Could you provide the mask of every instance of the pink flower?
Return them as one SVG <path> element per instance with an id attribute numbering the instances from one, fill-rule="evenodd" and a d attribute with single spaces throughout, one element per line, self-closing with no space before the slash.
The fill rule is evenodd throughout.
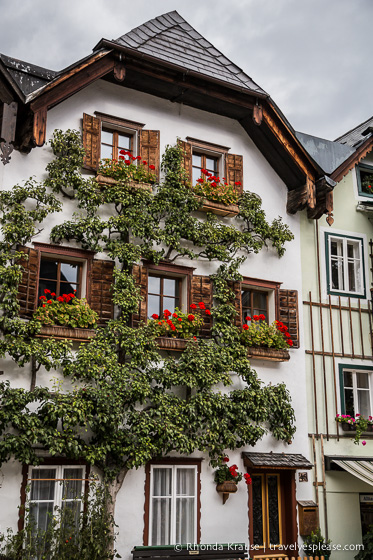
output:
<path id="1" fill-rule="evenodd" d="M 366 445 L 366 441 L 362 441 L 362 445 L 365 446 Z"/>

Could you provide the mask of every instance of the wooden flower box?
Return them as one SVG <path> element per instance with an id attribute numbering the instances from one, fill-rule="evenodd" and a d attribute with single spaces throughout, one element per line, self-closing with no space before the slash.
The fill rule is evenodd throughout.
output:
<path id="1" fill-rule="evenodd" d="M 86 342 L 91 338 L 95 336 L 96 332 L 94 329 L 74 328 L 67 327 L 54 325 L 43 326 L 42 327 L 37 337 L 44 338 L 67 339 L 82 342 Z"/>
<path id="2" fill-rule="evenodd" d="M 189 340 L 185 339 L 168 337 L 158 337 L 157 336 L 156 341 L 158 344 L 160 349 L 165 350 L 178 351 L 184 351 Z"/>
<path id="3" fill-rule="evenodd" d="M 221 203 L 204 199 L 197 197 L 198 199 L 203 201 L 203 206 L 198 210 L 204 212 L 209 212 L 225 217 L 233 217 L 239 214 L 239 209 L 237 205 L 228 205 Z"/>
<path id="4" fill-rule="evenodd" d="M 290 359 L 290 355 L 288 349 L 279 349 L 264 347 L 248 347 L 247 350 L 249 358 L 256 359 L 272 361 L 279 361 L 277 362 L 287 361 Z"/>
<path id="5" fill-rule="evenodd" d="M 347 432 L 356 432 L 356 427 L 355 423 L 352 423 L 350 424 L 346 422 L 339 422 L 342 428 L 342 431 Z M 372 425 L 368 425 L 366 430 L 362 433 L 372 433 L 373 431 L 373 427 Z"/>
<path id="6" fill-rule="evenodd" d="M 152 188 L 151 184 L 146 183 L 142 183 L 133 181 L 129 181 L 126 186 L 130 189 L 139 190 L 143 190 L 147 191 L 151 193 L 152 192 Z M 98 176 L 97 174 L 96 180 L 99 184 L 103 186 L 108 185 L 114 185 L 118 184 L 119 181 L 110 177 L 104 176 L 99 174 Z"/>
<path id="7" fill-rule="evenodd" d="M 235 482 L 231 481 L 224 481 L 224 482 L 217 485 L 216 489 L 218 493 L 222 493 L 223 499 L 223 504 L 225 504 L 231 493 L 233 493 L 237 492 L 237 485 Z"/>

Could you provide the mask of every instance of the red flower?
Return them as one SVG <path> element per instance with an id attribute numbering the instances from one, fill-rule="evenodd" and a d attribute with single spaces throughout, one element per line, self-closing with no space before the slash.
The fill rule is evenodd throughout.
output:
<path id="1" fill-rule="evenodd" d="M 242 328 L 244 329 L 242 330 L 248 330 L 249 328 L 250 327 L 246 324 L 244 324 Z"/>
<path id="2" fill-rule="evenodd" d="M 287 332 L 284 333 L 285 337 L 290 338 L 291 338 L 291 335 Z"/>
<path id="3" fill-rule="evenodd" d="M 205 304 L 203 302 L 199 302 L 199 304 L 198 304 L 200 309 L 203 310 L 205 309 Z"/>
<path id="4" fill-rule="evenodd" d="M 246 473 L 242 476 L 244 476 L 245 482 L 247 485 L 251 485 L 252 484 L 252 480 L 250 475 L 247 473 Z"/>
<path id="5" fill-rule="evenodd" d="M 171 327 L 172 332 L 173 331 L 177 329 L 176 328 L 171 322 L 171 326 L 170 324 Z"/>
<path id="6" fill-rule="evenodd" d="M 126 150 L 122 149 L 119 153 L 124 155 L 128 155 L 128 152 Z"/>
<path id="7" fill-rule="evenodd" d="M 58 301 L 62 303 L 64 300 L 65 299 L 61 296 L 60 295 L 57 299 L 57 301 Z"/>
<path id="8" fill-rule="evenodd" d="M 195 337 L 194 335 L 193 338 L 196 342 L 197 338 L 196 335 Z"/>
<path id="9" fill-rule="evenodd" d="M 158 322 L 158 325 L 162 325 L 162 322 Z"/>
<path id="10" fill-rule="evenodd" d="M 289 346 L 293 346 L 293 341 L 291 339 L 287 339 L 287 343 Z"/>
<path id="11" fill-rule="evenodd" d="M 133 159 L 137 160 L 141 160 L 141 156 L 138 156 Z"/>
<path id="12" fill-rule="evenodd" d="M 51 293 L 50 290 L 46 289 L 44 290 L 44 294 L 50 294 Z"/>
<path id="13" fill-rule="evenodd" d="M 204 183 L 204 179 L 200 178 L 196 180 L 198 181 L 196 182 L 200 183 Z"/>
<path id="14" fill-rule="evenodd" d="M 55 297 L 57 295 L 53 292 L 52 291 L 51 296 Z"/>
<path id="15" fill-rule="evenodd" d="M 126 165 L 130 165 L 131 161 L 130 163 L 130 160 L 126 160 L 125 163 Z"/>
<path id="16" fill-rule="evenodd" d="M 222 460 L 224 461 L 222 462 L 229 462 L 229 458 L 230 457 L 226 456 L 225 457 L 224 456 Z"/>
<path id="17" fill-rule="evenodd" d="M 147 165 L 147 161 L 142 161 L 143 165 Z"/>
<path id="18" fill-rule="evenodd" d="M 259 321 L 259 316 L 257 315 L 253 315 L 253 320 L 257 321 L 258 319 Z"/>
<path id="19" fill-rule="evenodd" d="M 154 313 L 151 317 L 155 320 L 159 319 L 159 315 L 155 314 Z"/>
<path id="20" fill-rule="evenodd" d="M 238 181 L 234 183 L 236 186 L 240 186 L 242 184 L 240 183 L 242 182 Z"/>
<path id="21" fill-rule="evenodd" d="M 52 303 L 52 300 L 48 300 L 47 303 L 50 304 Z"/>
<path id="22" fill-rule="evenodd" d="M 153 165 L 149 165 L 149 169 L 154 170 L 155 170 L 155 166 Z"/>
<path id="23" fill-rule="evenodd" d="M 246 316 L 245 320 L 250 321 L 251 321 L 251 317 L 250 316 Z"/>
<path id="24" fill-rule="evenodd" d="M 119 158 L 120 160 L 124 160 L 124 156 L 122 155 L 120 155 Z"/>
<path id="25" fill-rule="evenodd" d="M 171 312 L 167 309 L 165 309 L 163 313 L 166 318 L 170 316 L 171 316 Z"/>
<path id="26" fill-rule="evenodd" d="M 189 314 L 188 316 L 188 320 L 192 322 L 193 320 L 194 322 L 195 316 L 193 314 Z"/>
<path id="27" fill-rule="evenodd" d="M 46 300 L 46 296 L 40 296 L 40 298 L 38 299 L 42 300 Z"/>
<path id="28" fill-rule="evenodd" d="M 207 174 L 208 173 L 206 169 L 201 169 L 201 173 L 203 174 Z"/>
<path id="29" fill-rule="evenodd" d="M 44 303 L 42 306 L 43 308 L 47 306 L 45 305 Z"/>
<path id="30" fill-rule="evenodd" d="M 207 309 L 206 308 L 205 313 L 210 316 L 211 315 L 211 311 Z"/>
<path id="31" fill-rule="evenodd" d="M 190 307 L 192 309 L 197 309 L 197 305 L 195 304 L 191 304 Z"/>
<path id="32" fill-rule="evenodd" d="M 265 315 L 264 314 L 260 314 L 259 317 L 260 320 L 265 320 Z"/>

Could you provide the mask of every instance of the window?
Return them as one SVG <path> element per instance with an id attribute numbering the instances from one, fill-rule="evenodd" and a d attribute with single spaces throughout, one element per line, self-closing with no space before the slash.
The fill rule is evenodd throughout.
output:
<path id="1" fill-rule="evenodd" d="M 327 266 L 327 275 L 328 293 L 338 295 L 344 294 L 359 297 L 365 297 L 364 267 L 363 256 L 363 239 L 327 233 L 325 235 Z"/>
<path id="2" fill-rule="evenodd" d="M 148 500 L 149 516 L 145 539 L 146 544 L 155 546 L 162 545 L 194 543 L 199 541 L 199 534 L 197 514 L 199 510 L 199 485 L 200 461 L 193 464 L 164 464 L 150 465 L 147 478 Z"/>
<path id="3" fill-rule="evenodd" d="M 44 295 L 44 290 L 47 289 L 56 294 L 56 297 L 65 294 L 76 292 L 76 297 L 81 297 L 82 277 L 82 272 L 83 266 L 81 262 L 77 262 L 49 257 L 41 256 L 40 261 L 38 297 Z"/>
<path id="4" fill-rule="evenodd" d="M 101 159 L 114 159 L 118 160 L 120 150 L 124 150 L 132 154 L 134 150 L 134 136 L 125 132 L 116 130 L 112 130 L 103 127 L 101 133 Z"/>
<path id="5" fill-rule="evenodd" d="M 205 169 L 214 175 L 219 175 L 219 158 L 201 153 L 198 152 L 193 149 L 192 156 L 192 184 L 195 185 L 197 181 L 202 175 L 201 170 Z"/>
<path id="6" fill-rule="evenodd" d="M 252 496 L 253 510 L 252 514 L 253 532 L 253 545 L 265 548 L 277 546 L 283 544 L 282 535 L 282 525 L 281 498 L 280 475 L 276 473 L 270 473 L 266 474 L 258 474 L 252 475 Z"/>
<path id="7" fill-rule="evenodd" d="M 341 404 L 342 414 L 347 414 L 353 416 L 359 414 L 367 418 L 372 415 L 373 410 L 372 401 L 372 379 L 373 369 L 366 366 L 362 366 L 358 368 L 353 368 L 340 365 L 340 376 Z"/>
<path id="8" fill-rule="evenodd" d="M 70 508 L 77 519 L 82 508 L 82 499 L 84 487 L 83 484 L 85 476 L 85 467 L 79 466 L 60 466 L 30 467 L 29 471 L 28 482 L 30 484 L 29 513 L 38 529 L 45 531 L 49 524 L 52 516 L 56 507 L 63 509 Z"/>
<path id="9" fill-rule="evenodd" d="M 242 311 L 243 323 L 250 324 L 250 320 L 246 319 L 246 317 L 252 318 L 253 315 L 264 315 L 267 323 L 269 322 L 269 313 L 268 309 L 269 295 L 268 291 L 262 291 L 250 288 L 244 288 L 241 292 L 242 307 Z"/>
<path id="10" fill-rule="evenodd" d="M 356 169 L 357 174 L 357 178 L 358 188 L 359 195 L 367 197 L 373 197 L 373 164 L 371 165 L 359 164 Z"/>
<path id="11" fill-rule="evenodd" d="M 148 319 L 154 314 L 162 316 L 164 310 L 168 309 L 172 314 L 176 307 L 181 308 L 181 286 L 182 282 L 181 278 L 177 278 L 165 276 L 160 276 L 153 274 L 149 274 L 148 281 Z"/>

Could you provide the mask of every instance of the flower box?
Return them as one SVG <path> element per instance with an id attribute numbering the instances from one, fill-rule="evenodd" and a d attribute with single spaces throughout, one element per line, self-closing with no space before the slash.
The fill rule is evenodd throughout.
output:
<path id="1" fill-rule="evenodd" d="M 57 339 L 68 339 L 82 342 L 87 341 L 91 338 L 95 336 L 96 332 L 94 329 L 74 328 L 55 325 L 42 326 L 42 327 L 37 337 L 43 338 L 47 338 L 51 337 Z"/>
<path id="2" fill-rule="evenodd" d="M 254 359 L 258 359 L 272 361 L 288 361 L 290 358 L 289 350 L 285 349 L 280 349 L 264 347 L 247 347 L 248 357 Z"/>
<path id="3" fill-rule="evenodd" d="M 160 349 L 164 350 L 181 351 L 185 350 L 187 344 L 190 340 L 191 339 L 186 339 L 167 337 L 158 337 L 157 336 L 156 341 L 158 344 Z"/>
<path id="4" fill-rule="evenodd" d="M 233 217 L 239 214 L 239 210 L 238 206 L 233 204 L 229 205 L 222 203 L 209 200 L 198 196 L 197 198 L 203 202 L 203 206 L 198 210 L 204 212 L 209 212 L 225 217 Z"/>
<path id="5" fill-rule="evenodd" d="M 355 423 L 348 424 L 350 423 L 347 422 L 339 422 L 339 423 L 341 426 L 343 431 L 348 432 L 356 432 L 356 427 Z M 373 425 L 368 425 L 367 428 L 363 433 L 369 433 L 373 432 Z"/>
<path id="6" fill-rule="evenodd" d="M 127 184 L 128 188 L 131 189 L 143 190 L 147 191 L 151 193 L 152 192 L 152 188 L 151 184 L 147 183 L 142 183 L 134 181 L 129 181 Z M 96 180 L 99 184 L 103 186 L 108 185 L 114 185 L 118 184 L 119 181 L 110 177 L 98 174 L 96 178 Z"/>
<path id="7" fill-rule="evenodd" d="M 237 492 L 237 485 L 235 482 L 231 481 L 224 481 L 223 483 L 217 484 L 216 489 L 218 493 L 222 493 L 223 501 L 223 505 L 225 504 L 228 499 L 230 494 L 233 493 Z"/>

